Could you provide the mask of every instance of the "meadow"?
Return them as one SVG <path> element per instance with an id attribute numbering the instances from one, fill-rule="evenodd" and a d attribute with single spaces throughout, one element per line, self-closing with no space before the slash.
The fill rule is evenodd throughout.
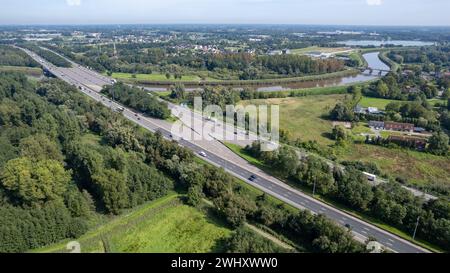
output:
<path id="1" fill-rule="evenodd" d="M 175 193 L 145 205 L 133 211 L 118 217 L 92 230 L 77 240 L 80 244 L 83 253 L 131 253 L 199 253 L 220 252 L 222 248 L 222 239 L 226 238 L 231 234 L 231 230 L 224 226 L 222 222 L 206 210 L 200 210 L 183 204 L 180 200 L 181 195 Z M 66 252 L 66 242 L 33 251 L 34 252 Z"/>
<path id="2" fill-rule="evenodd" d="M 332 122 L 323 118 L 334 106 L 338 100 L 344 99 L 345 95 L 334 94 L 336 95 L 323 95 L 300 97 L 277 98 L 264 100 L 253 100 L 240 102 L 244 105 L 250 104 L 261 105 L 259 104 L 280 105 L 280 128 L 288 131 L 293 139 L 299 138 L 303 141 L 316 140 L 319 144 L 328 145 L 335 143 L 327 137 L 326 134 L 332 131 Z"/>

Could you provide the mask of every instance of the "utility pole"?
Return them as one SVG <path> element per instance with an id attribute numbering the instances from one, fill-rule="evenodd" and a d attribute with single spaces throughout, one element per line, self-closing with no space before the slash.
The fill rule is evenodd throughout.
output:
<path id="1" fill-rule="evenodd" d="M 420 217 L 421 216 L 418 216 L 417 221 L 413 235 L 413 240 L 415 240 L 416 234 L 418 228 Z"/>

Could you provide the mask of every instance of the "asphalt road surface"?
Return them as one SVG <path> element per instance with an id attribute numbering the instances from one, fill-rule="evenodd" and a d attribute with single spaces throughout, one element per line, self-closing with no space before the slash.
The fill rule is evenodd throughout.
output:
<path id="1" fill-rule="evenodd" d="M 427 250 L 350 215 L 311 197 L 266 174 L 235 155 L 219 142 L 214 140 L 210 141 L 194 141 L 187 138 L 178 139 L 179 144 L 191 150 L 200 157 L 214 165 L 222 168 L 234 176 L 243 180 L 249 184 L 297 208 L 309 210 L 315 214 L 323 214 L 341 226 L 350 227 L 357 240 L 364 241 L 369 237 L 373 237 L 389 250 L 401 253 L 427 253 Z M 131 121 L 153 132 L 159 131 L 168 139 L 173 138 L 170 123 L 145 116 L 115 102 L 98 93 L 103 85 L 111 84 L 113 80 L 74 63 L 72 68 L 59 68 L 47 62 L 32 52 L 23 49 L 27 53 L 57 77 L 81 89 L 80 91 L 113 110 L 123 107 L 123 115 Z M 248 180 L 253 174 L 257 178 L 253 181 Z"/>

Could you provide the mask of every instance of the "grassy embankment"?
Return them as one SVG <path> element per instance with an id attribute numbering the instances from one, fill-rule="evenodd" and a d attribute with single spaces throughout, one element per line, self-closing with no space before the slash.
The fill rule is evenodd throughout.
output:
<path id="1" fill-rule="evenodd" d="M 229 236 L 232 232 L 221 220 L 209 213 L 184 205 L 180 200 L 181 195 L 173 193 L 165 197 L 149 203 L 114 219 L 105 224 L 90 231 L 76 240 L 81 244 L 82 252 L 87 253 L 95 252 L 130 253 L 189 253 L 218 252 L 222 250 L 221 240 Z M 66 252 L 66 244 L 70 240 L 51 246 L 36 250 L 33 252 Z"/>

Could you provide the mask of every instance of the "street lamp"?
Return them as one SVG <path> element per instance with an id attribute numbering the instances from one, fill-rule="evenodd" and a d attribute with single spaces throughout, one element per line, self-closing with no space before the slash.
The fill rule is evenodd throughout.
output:
<path id="1" fill-rule="evenodd" d="M 416 234 L 418 228 L 420 217 L 421 216 L 418 216 L 417 221 L 413 235 L 413 240 L 415 240 Z"/>

